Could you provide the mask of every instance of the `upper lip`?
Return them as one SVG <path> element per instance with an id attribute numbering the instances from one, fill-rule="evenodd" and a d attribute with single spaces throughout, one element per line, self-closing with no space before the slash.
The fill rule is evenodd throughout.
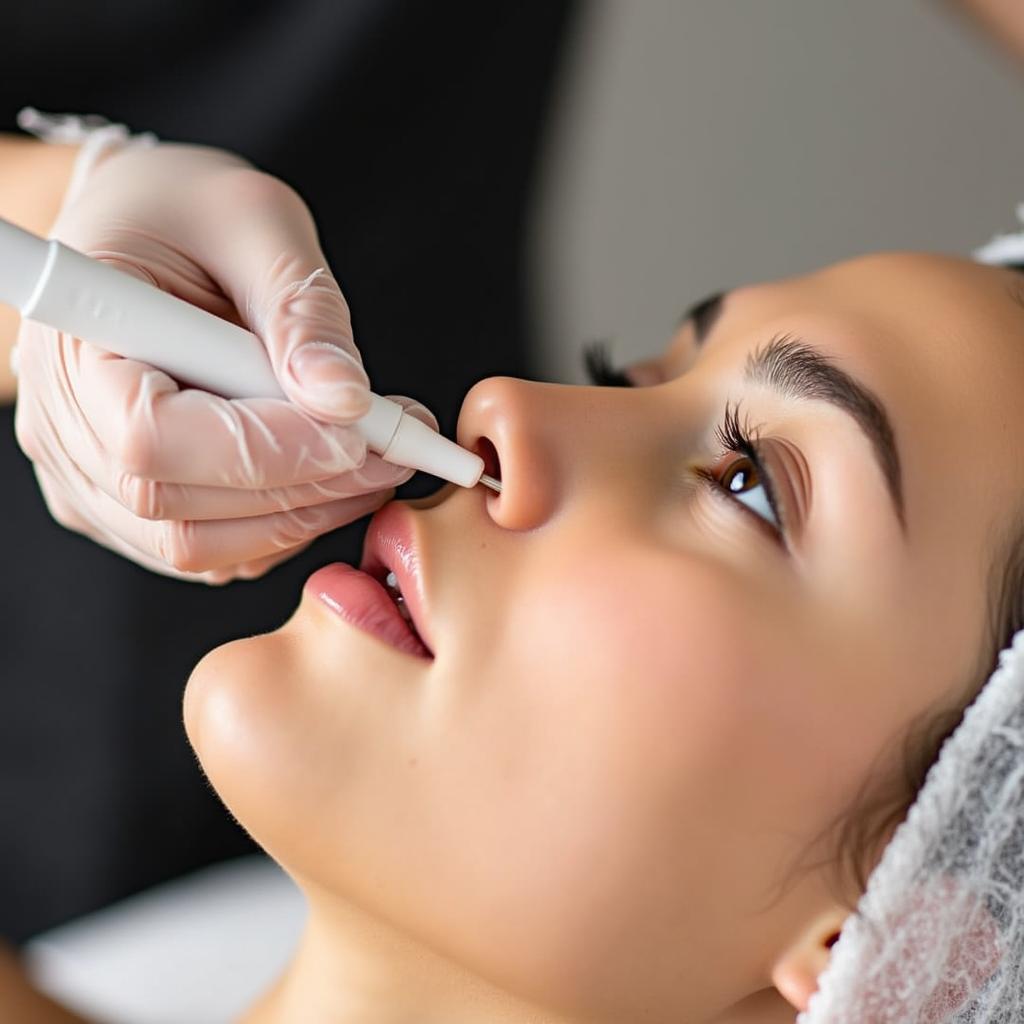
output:
<path id="1" fill-rule="evenodd" d="M 390 502 L 379 510 L 371 519 L 365 539 L 360 569 L 383 583 L 388 571 L 395 573 L 401 593 L 414 626 L 425 646 L 433 655 L 434 645 L 426 611 L 428 604 L 425 594 L 421 559 L 413 514 L 407 507 L 399 502 Z"/>

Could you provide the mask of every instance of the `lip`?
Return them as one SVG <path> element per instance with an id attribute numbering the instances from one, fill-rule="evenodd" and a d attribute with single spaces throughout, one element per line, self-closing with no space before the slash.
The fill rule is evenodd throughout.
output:
<path id="1" fill-rule="evenodd" d="M 420 553 L 417 541 L 415 523 L 412 512 L 402 502 L 390 502 L 372 516 L 365 539 L 360 569 L 382 583 L 389 571 L 396 574 L 398 585 L 415 628 L 432 657 L 435 649 L 429 621 Z"/>
<path id="2" fill-rule="evenodd" d="M 319 600 L 345 621 L 402 652 L 427 660 L 432 660 L 434 648 L 425 611 L 426 603 L 412 514 L 403 504 L 392 502 L 382 508 L 372 517 L 364 542 L 363 553 L 359 569 L 344 563 L 332 563 L 314 572 L 305 584 L 305 591 Z M 412 625 L 406 621 L 385 585 L 385 579 L 389 571 L 395 573 Z"/>
<path id="3" fill-rule="evenodd" d="M 383 584 L 371 575 L 344 563 L 332 563 L 319 569 L 310 576 L 305 585 L 306 592 L 326 606 L 343 620 L 399 651 L 429 661 L 433 656 L 402 616 L 397 606 Z"/>

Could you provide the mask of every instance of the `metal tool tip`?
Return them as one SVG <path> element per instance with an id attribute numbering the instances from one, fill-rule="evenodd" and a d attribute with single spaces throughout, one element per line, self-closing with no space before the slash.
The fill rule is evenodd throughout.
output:
<path id="1" fill-rule="evenodd" d="M 496 493 L 501 493 L 502 489 L 502 485 L 500 481 L 486 474 L 481 474 L 479 482 L 483 484 Z"/>

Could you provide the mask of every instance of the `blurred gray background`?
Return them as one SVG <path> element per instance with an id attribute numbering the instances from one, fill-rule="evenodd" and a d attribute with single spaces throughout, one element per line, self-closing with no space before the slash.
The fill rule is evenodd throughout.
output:
<path id="1" fill-rule="evenodd" d="M 714 289 L 796 273 L 858 253 L 885 248 L 920 248 L 963 253 L 1016 225 L 1015 205 L 1024 198 L 1024 71 L 948 4 L 935 0 L 590 0 L 563 77 L 535 221 L 537 287 L 544 341 L 534 361 L 545 378 L 579 382 L 581 343 L 606 337 L 618 363 L 662 348 L 684 307 Z"/>

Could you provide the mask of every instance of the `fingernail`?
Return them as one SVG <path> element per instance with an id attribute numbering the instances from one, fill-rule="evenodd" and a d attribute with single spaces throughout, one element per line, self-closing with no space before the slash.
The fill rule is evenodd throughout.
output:
<path id="1" fill-rule="evenodd" d="M 292 352 L 288 362 L 289 372 L 311 403 L 327 414 L 346 416 L 360 415 L 369 409 L 369 383 L 366 373 L 355 358 L 336 346 L 326 342 L 313 341 L 302 344 Z"/>

